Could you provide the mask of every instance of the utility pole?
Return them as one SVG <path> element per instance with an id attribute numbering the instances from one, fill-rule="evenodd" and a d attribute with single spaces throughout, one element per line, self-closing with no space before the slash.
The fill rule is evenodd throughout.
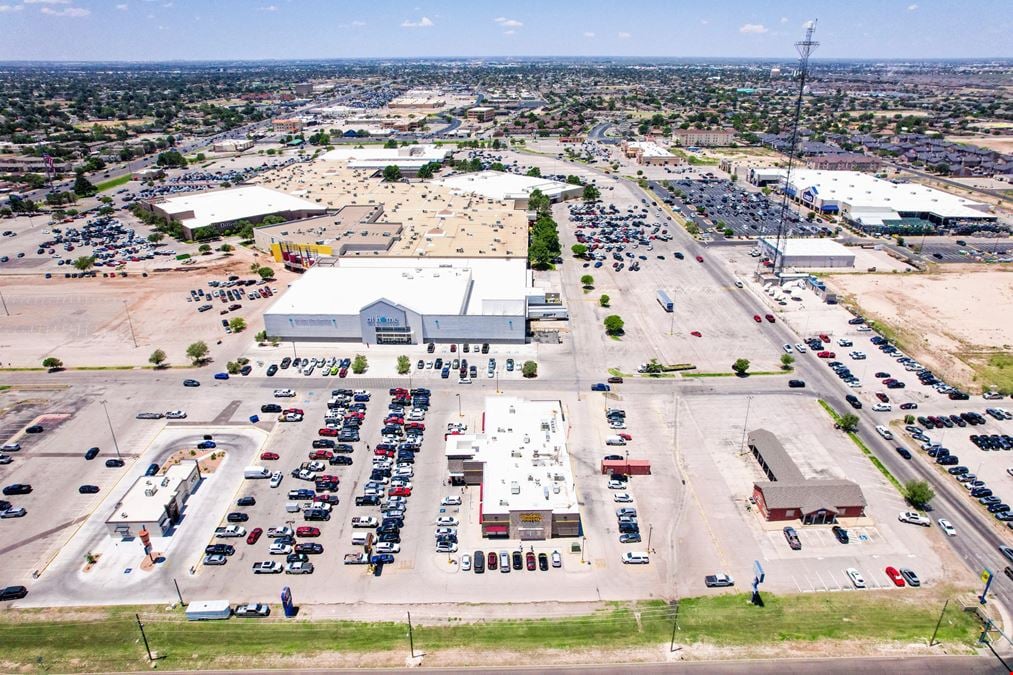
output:
<path id="1" fill-rule="evenodd" d="M 138 614 L 135 613 L 135 617 L 143 640 L 149 661 L 153 661 L 153 657 L 150 648 L 146 635 L 144 631 L 144 625 L 141 621 Z"/>
<path id="2" fill-rule="evenodd" d="M 413 631 L 411 619 L 410 615 L 410 611 L 407 612 L 408 624 L 409 632 L 408 632 L 410 644 L 410 654 L 411 658 L 415 658 L 414 650 L 413 635 Z"/>
<path id="3" fill-rule="evenodd" d="M 948 603 L 948 598 L 945 602 L 934 630 L 932 636 L 931 636 L 929 645 L 930 647 L 935 645 L 935 639 L 938 631 L 941 625 Z"/>
<path id="4" fill-rule="evenodd" d="M 459 418 L 463 418 L 463 415 L 461 407 L 461 397 L 460 393 L 456 393 L 458 403 L 459 411 Z"/>
<path id="5" fill-rule="evenodd" d="M 672 634 L 670 642 L 670 652 L 676 651 L 675 650 L 674 642 L 677 628 L 677 621 L 679 606 L 678 601 L 676 601 L 674 614 L 673 619 L 673 623 Z"/>
<path id="6" fill-rule="evenodd" d="M 748 421 L 749 415 L 752 396 L 747 396 L 747 408 L 744 422 L 743 426 L 742 437 L 740 444 L 740 453 L 744 452 L 745 444 L 746 432 L 748 425 Z"/>
<path id="7" fill-rule="evenodd" d="M 108 411 L 107 407 L 107 403 L 105 400 L 99 401 L 103 406 L 109 429 L 111 435 L 114 443 L 114 447 L 117 454 L 117 458 L 122 459 L 120 451 Z"/>
<path id="8" fill-rule="evenodd" d="M 647 548 L 648 552 L 651 552 L 651 543 L 653 532 L 653 524 L 652 522 L 649 526 L 649 534 L 647 544 Z"/>
<path id="9" fill-rule="evenodd" d="M 1 302 L 6 316 L 10 316 L 9 310 L 8 309 L 4 298 L 2 292 L 0 292 L 0 304 Z"/>
<path id="10" fill-rule="evenodd" d="M 179 599 L 180 605 L 184 605 L 185 603 L 182 596 L 177 580 L 173 577 L 173 582 Z"/>
<path id="11" fill-rule="evenodd" d="M 137 348 L 138 346 L 131 319 L 128 306 L 126 301 L 123 301 L 125 311 L 134 347 Z"/>

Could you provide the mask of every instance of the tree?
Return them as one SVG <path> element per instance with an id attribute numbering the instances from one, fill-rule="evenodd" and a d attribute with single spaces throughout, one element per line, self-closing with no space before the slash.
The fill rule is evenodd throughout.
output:
<path id="1" fill-rule="evenodd" d="M 93 196 L 98 192 L 97 188 L 85 177 L 83 173 L 78 173 L 72 188 L 74 193 L 78 196 L 83 197 Z"/>
<path id="2" fill-rule="evenodd" d="M 393 139 L 390 139 L 385 142 L 383 147 L 386 149 L 396 149 L 398 146 L 397 141 Z"/>
<path id="3" fill-rule="evenodd" d="M 263 279 L 271 279 L 275 276 L 274 272 L 271 268 L 264 266 L 266 267 L 259 267 L 256 271 L 259 276 Z"/>
<path id="4" fill-rule="evenodd" d="M 580 258 L 584 257 L 588 251 L 588 247 L 583 244 L 578 243 L 571 246 L 571 250 L 574 256 Z"/>
<path id="5" fill-rule="evenodd" d="M 190 344 L 186 350 L 186 355 L 190 358 L 194 365 L 199 365 L 206 361 L 209 351 L 208 345 L 203 340 Z"/>
<path id="6" fill-rule="evenodd" d="M 199 246 L 198 250 L 201 254 L 206 255 L 210 254 L 212 251 L 212 246 L 206 243 Z"/>
<path id="7" fill-rule="evenodd" d="M 930 501 L 934 498 L 935 494 L 928 482 L 923 480 L 908 480 L 903 487 L 903 495 L 908 502 L 914 506 L 920 508 L 926 507 Z"/>
<path id="8" fill-rule="evenodd" d="M 166 353 L 160 349 L 155 349 L 149 357 L 149 362 L 157 368 L 161 368 L 163 363 L 166 361 L 167 357 Z"/>
<path id="9" fill-rule="evenodd" d="M 428 162 L 420 167 L 417 173 L 418 177 L 423 180 L 430 179 L 433 177 L 439 165 L 432 162 Z"/>
<path id="10" fill-rule="evenodd" d="M 782 369 L 787 371 L 791 369 L 794 362 L 795 362 L 795 358 L 790 354 L 784 353 L 786 354 L 782 354 L 780 360 Z"/>
<path id="11" fill-rule="evenodd" d="M 160 167 L 178 167 L 182 168 L 187 166 L 187 161 L 183 155 L 176 150 L 169 150 L 158 155 L 156 161 L 156 165 Z"/>
<path id="12" fill-rule="evenodd" d="M 538 364 L 534 361 L 529 360 L 524 362 L 521 368 L 522 374 L 525 378 L 532 378 L 537 377 Z"/>
<path id="13" fill-rule="evenodd" d="M 619 315 L 609 315 L 604 320 L 604 324 L 607 334 L 612 335 L 618 335 L 623 333 L 624 327 L 624 322 Z"/>
<path id="14" fill-rule="evenodd" d="M 260 332 L 256 333 L 255 338 L 256 341 L 262 343 L 268 341 L 268 336 L 266 330 L 261 330 Z"/>
<path id="15" fill-rule="evenodd" d="M 395 182 L 400 181 L 402 177 L 401 172 L 399 167 L 395 165 L 387 165 L 383 171 L 383 179 L 387 182 Z"/>
<path id="16" fill-rule="evenodd" d="M 240 364 L 234 361 L 229 361 L 226 365 L 226 369 L 228 373 L 234 375 L 239 373 L 240 369 Z"/>
<path id="17" fill-rule="evenodd" d="M 409 357 L 405 355 L 400 355 L 397 359 L 397 370 L 398 374 L 402 375 L 406 374 L 410 371 L 411 367 L 411 363 Z"/>
<path id="18" fill-rule="evenodd" d="M 241 317 L 233 317 L 229 322 L 229 326 L 232 331 L 237 333 L 243 331 L 247 325 L 245 320 Z"/>
<path id="19" fill-rule="evenodd" d="M 847 432 L 852 432 L 856 430 L 858 426 L 859 420 L 858 416 L 849 412 L 841 417 L 838 425 L 841 429 Z"/>
<path id="20" fill-rule="evenodd" d="M 537 167 L 532 167 L 527 171 L 525 175 L 531 177 L 541 177 L 540 169 Z"/>
<path id="21" fill-rule="evenodd" d="M 355 374 L 363 374 L 366 370 L 368 366 L 368 362 L 366 357 L 362 355 L 356 355 L 352 363 L 352 372 Z"/>
<path id="22" fill-rule="evenodd" d="M 223 243 L 218 249 L 222 252 L 230 252 L 235 249 L 234 248 L 233 246 L 227 243 Z"/>
<path id="23" fill-rule="evenodd" d="M 602 294 L 599 299 L 599 303 L 601 307 L 608 307 L 610 302 L 610 297 L 606 294 Z"/>
<path id="24" fill-rule="evenodd" d="M 540 269 L 546 269 L 551 265 L 552 254 L 545 242 L 539 239 L 534 239 L 529 246 L 529 260 L 533 268 Z"/>
<path id="25" fill-rule="evenodd" d="M 42 362 L 43 367 L 53 371 L 61 370 L 63 367 L 63 362 L 59 358 L 53 357 L 46 357 Z"/>
<path id="26" fill-rule="evenodd" d="M 81 271 L 86 271 L 92 267 L 95 262 L 95 258 L 91 256 L 81 256 L 76 259 L 73 264 L 75 268 Z"/>
<path id="27" fill-rule="evenodd" d="M 732 364 L 732 369 L 737 375 L 741 376 L 745 376 L 750 366 L 749 360 L 744 358 L 739 358 Z"/>
<path id="28" fill-rule="evenodd" d="M 156 244 L 162 241 L 165 237 L 164 233 L 158 232 L 153 232 L 147 236 L 147 240 L 151 243 Z"/>
<path id="29" fill-rule="evenodd" d="M 598 188 L 593 185 L 589 184 L 584 187 L 582 196 L 585 201 L 597 201 L 600 197 L 600 192 Z"/>
<path id="30" fill-rule="evenodd" d="M 594 283 L 593 275 L 586 274 L 581 276 L 580 281 L 583 286 L 588 289 L 592 288 Z"/>

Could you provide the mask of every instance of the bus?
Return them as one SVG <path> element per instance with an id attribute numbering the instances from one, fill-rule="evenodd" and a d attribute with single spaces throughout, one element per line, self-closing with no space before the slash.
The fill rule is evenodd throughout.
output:
<path id="1" fill-rule="evenodd" d="M 673 302 L 664 290 L 657 290 L 657 299 L 659 303 L 663 308 L 667 312 L 674 312 L 674 304 Z"/>

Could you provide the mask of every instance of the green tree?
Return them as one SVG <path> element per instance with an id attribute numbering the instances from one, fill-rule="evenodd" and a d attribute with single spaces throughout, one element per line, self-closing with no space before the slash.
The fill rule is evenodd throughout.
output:
<path id="1" fill-rule="evenodd" d="M 387 165 L 383 171 L 383 179 L 387 182 L 395 182 L 400 181 L 402 177 L 401 172 L 399 167 L 395 165 Z"/>
<path id="2" fill-rule="evenodd" d="M 393 139 L 390 139 L 385 142 L 383 147 L 386 149 L 397 149 L 398 145 L 397 141 Z"/>
<path id="3" fill-rule="evenodd" d="M 397 370 L 398 374 L 402 375 L 406 374 L 410 371 L 411 367 L 411 362 L 408 356 L 404 355 L 400 355 L 397 359 Z"/>
<path id="4" fill-rule="evenodd" d="M 589 274 L 581 275 L 580 281 L 582 285 L 585 289 L 593 288 L 594 280 L 593 276 Z"/>
<path id="5" fill-rule="evenodd" d="M 190 358 L 194 365 L 199 365 L 205 362 L 209 353 L 208 345 L 203 341 L 198 341 L 189 345 L 186 350 L 187 357 Z"/>
<path id="6" fill-rule="evenodd" d="M 210 254 L 212 251 L 212 245 L 205 243 L 199 246 L 198 250 L 201 254 L 206 255 Z"/>
<path id="7" fill-rule="evenodd" d="M 531 177 L 541 177 L 540 169 L 537 167 L 531 167 L 526 173 L 525 175 Z"/>
<path id="8" fill-rule="evenodd" d="M 607 334 L 612 335 L 618 335 L 623 333 L 624 327 L 624 322 L 619 315 L 609 315 L 604 320 L 604 324 Z"/>
<path id="9" fill-rule="evenodd" d="M 856 430 L 858 426 L 859 420 L 858 416 L 851 413 L 849 413 L 842 416 L 838 424 L 843 431 L 852 432 Z"/>
<path id="10" fill-rule="evenodd" d="M 158 155 L 156 161 L 156 165 L 160 167 L 176 167 L 183 168 L 187 166 L 187 161 L 183 155 L 176 150 L 169 150 Z"/>
<path id="11" fill-rule="evenodd" d="M 552 254 L 543 240 L 534 239 L 529 247 L 529 260 L 532 267 L 536 269 L 546 269 L 551 265 Z"/>
<path id="12" fill-rule="evenodd" d="M 583 244 L 578 243 L 571 246 L 571 250 L 574 256 L 580 258 L 584 257 L 588 251 L 588 247 Z"/>
<path id="13" fill-rule="evenodd" d="M 255 341 L 262 343 L 268 341 L 268 336 L 266 330 L 262 330 L 255 334 Z"/>
<path id="14" fill-rule="evenodd" d="M 43 367 L 53 371 L 61 370 L 63 367 L 63 362 L 59 358 L 53 357 L 46 357 L 42 362 Z"/>
<path id="15" fill-rule="evenodd" d="M 151 243 L 156 244 L 162 241 L 165 237 L 164 233 L 158 232 L 153 232 L 147 236 L 147 240 Z"/>
<path id="16" fill-rule="evenodd" d="M 225 243 L 224 243 L 218 248 L 222 252 L 230 252 L 234 250 L 234 248 L 231 244 Z"/>
<path id="17" fill-rule="evenodd" d="M 162 364 L 166 361 L 167 357 L 166 353 L 160 349 L 155 349 L 149 357 L 149 362 L 157 368 L 162 367 Z"/>
<path id="18" fill-rule="evenodd" d="M 780 360 L 782 369 L 787 371 L 791 369 L 793 364 L 795 361 L 795 357 L 790 354 L 785 353 L 781 355 Z"/>
<path id="19" fill-rule="evenodd" d="M 602 294 L 599 299 L 599 303 L 601 307 L 608 307 L 610 302 L 610 297 L 606 294 Z"/>
<path id="20" fill-rule="evenodd" d="M 910 504 L 918 508 L 925 508 L 934 497 L 935 495 L 934 491 L 927 481 L 921 480 L 908 480 L 903 487 L 903 496 Z"/>
<path id="21" fill-rule="evenodd" d="M 274 270 L 269 267 L 263 266 L 264 267 L 259 267 L 256 271 L 259 276 L 263 279 L 273 279 L 275 275 Z"/>
<path id="22" fill-rule="evenodd" d="M 74 193 L 78 196 L 83 197 L 94 196 L 97 192 L 97 188 L 85 177 L 83 173 L 78 173 L 72 188 Z"/>
<path id="23" fill-rule="evenodd" d="M 737 375 L 742 376 L 746 374 L 750 366 L 749 360 L 744 358 L 739 358 L 732 364 L 732 369 Z"/>
<path id="24" fill-rule="evenodd" d="M 523 377 L 528 378 L 532 378 L 537 377 L 538 364 L 534 361 L 529 360 L 524 362 L 521 369 Z"/>
<path id="25" fill-rule="evenodd" d="M 368 366 L 368 362 L 366 357 L 362 355 L 356 355 L 353 360 L 352 365 L 352 372 L 355 374 L 363 374 L 367 370 Z"/>
<path id="26" fill-rule="evenodd" d="M 86 271 L 92 267 L 95 262 L 95 258 L 91 256 L 80 256 L 75 260 L 73 264 L 75 268 L 81 271 Z"/>
<path id="27" fill-rule="evenodd" d="M 597 201 L 600 197 L 600 192 L 598 188 L 593 185 L 589 184 L 585 186 L 582 194 L 583 200 L 588 201 Z"/>
<path id="28" fill-rule="evenodd" d="M 232 331 L 237 333 L 243 331 L 247 325 L 245 320 L 241 317 L 233 317 L 229 322 L 229 326 Z"/>
<path id="29" fill-rule="evenodd" d="M 239 373 L 240 369 L 240 364 L 234 361 L 229 361 L 226 365 L 226 369 L 228 373 L 234 375 Z"/>
<path id="30" fill-rule="evenodd" d="M 416 175 L 423 180 L 431 179 L 434 175 L 438 166 L 438 165 L 432 162 L 428 162 L 420 167 Z"/>

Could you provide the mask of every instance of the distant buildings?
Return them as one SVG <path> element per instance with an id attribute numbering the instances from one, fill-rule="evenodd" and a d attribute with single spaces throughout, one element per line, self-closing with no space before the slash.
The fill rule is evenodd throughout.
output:
<path id="1" fill-rule="evenodd" d="M 673 154 L 663 147 L 652 141 L 628 141 L 623 144 L 623 149 L 626 157 L 635 159 L 639 164 L 647 166 L 672 166 L 684 163 L 682 158 Z"/>
<path id="2" fill-rule="evenodd" d="M 299 134 L 303 129 L 303 124 L 302 120 L 295 118 L 280 118 L 272 121 L 272 128 L 277 132 L 289 134 Z"/>
<path id="3" fill-rule="evenodd" d="M 213 152 L 241 152 L 249 149 L 254 146 L 254 141 L 247 139 L 229 139 L 215 142 L 212 146 Z"/>
<path id="4" fill-rule="evenodd" d="M 480 172 L 464 173 L 440 179 L 438 183 L 456 192 L 471 193 L 478 194 L 494 200 L 513 202 L 514 208 L 526 208 L 529 196 L 536 189 L 540 191 L 553 202 L 579 197 L 583 191 L 583 186 L 542 178 L 490 170 Z"/>
<path id="5" fill-rule="evenodd" d="M 294 93 L 298 96 L 303 96 L 303 97 L 312 95 L 313 91 L 313 83 L 298 83 L 293 86 Z"/>
<path id="6" fill-rule="evenodd" d="M 847 248 L 834 240 L 823 238 L 783 239 L 779 240 L 760 237 L 758 243 L 764 256 L 770 258 L 776 266 L 803 268 L 847 268 L 854 267 L 855 255 Z"/>
<path id="7" fill-rule="evenodd" d="M 49 169 L 51 161 L 52 170 L 56 173 L 63 173 L 70 172 L 72 167 L 68 162 L 55 158 L 48 160 L 46 158 L 22 155 L 0 155 L 0 173 L 12 174 L 35 173 L 45 174 Z"/>
<path id="8" fill-rule="evenodd" d="M 486 106 L 480 106 L 478 107 L 473 107 L 467 111 L 467 118 L 472 121 L 481 122 L 489 122 L 494 120 L 496 112 L 495 108 Z"/>
<path id="9" fill-rule="evenodd" d="M 675 129 L 672 135 L 673 139 L 682 146 L 717 147 L 730 145 L 733 141 L 736 133 L 734 129 L 718 129 L 712 130 L 690 129 Z"/>
<path id="10" fill-rule="evenodd" d="M 805 163 L 808 168 L 820 170 L 876 171 L 882 163 L 877 158 L 859 153 L 839 153 L 837 154 L 824 154 L 805 158 Z"/>

